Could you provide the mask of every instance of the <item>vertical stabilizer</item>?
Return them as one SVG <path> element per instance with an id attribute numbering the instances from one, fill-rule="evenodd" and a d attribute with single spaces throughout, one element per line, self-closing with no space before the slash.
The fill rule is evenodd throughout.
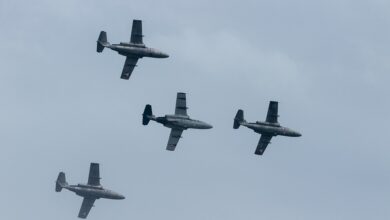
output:
<path id="1" fill-rule="evenodd" d="M 57 192 L 61 192 L 62 188 L 67 186 L 69 184 L 66 181 L 65 173 L 64 172 L 60 172 L 57 179 L 56 184 L 56 186 L 55 191 Z"/>
<path id="2" fill-rule="evenodd" d="M 152 112 L 152 106 L 148 104 L 149 105 L 146 105 L 144 110 L 142 124 L 144 125 L 148 125 L 149 121 L 154 118 L 154 116 Z"/>
<path id="3" fill-rule="evenodd" d="M 239 109 L 237 112 L 235 117 L 234 120 L 233 128 L 236 129 L 238 129 L 240 127 L 241 123 L 245 122 L 244 115 L 244 114 L 243 110 Z"/>
<path id="4" fill-rule="evenodd" d="M 109 45 L 108 41 L 107 40 L 107 35 L 105 31 L 101 31 L 99 37 L 97 41 L 97 52 L 99 52 L 99 53 L 103 51 L 105 47 Z"/>

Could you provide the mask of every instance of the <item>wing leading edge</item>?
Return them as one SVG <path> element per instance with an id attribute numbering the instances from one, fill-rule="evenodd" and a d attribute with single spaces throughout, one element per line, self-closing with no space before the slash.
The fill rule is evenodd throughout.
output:
<path id="1" fill-rule="evenodd" d="M 78 217 L 81 218 L 85 218 L 83 219 L 87 218 L 88 215 L 96 199 L 94 198 L 89 198 L 85 197 L 83 200 L 82 205 L 80 209 Z"/>
<path id="2" fill-rule="evenodd" d="M 175 115 L 180 115 L 187 116 L 187 111 L 186 98 L 186 94 L 184 93 L 177 93 L 176 105 L 175 110 Z"/>
<path id="3" fill-rule="evenodd" d="M 100 186 L 100 175 L 99 164 L 97 163 L 91 163 L 90 166 L 89 176 L 88 181 L 88 185 L 99 186 Z"/>
<path id="4" fill-rule="evenodd" d="M 171 130 L 168 142 L 166 149 L 166 150 L 173 151 L 174 151 L 181 137 L 183 130 L 173 128 L 175 129 L 171 129 Z"/>
<path id="5" fill-rule="evenodd" d="M 139 59 L 135 57 L 127 56 L 126 59 L 124 66 L 122 71 L 121 78 L 127 80 L 129 79 L 133 71 L 136 66 L 136 64 L 138 60 Z"/>
<path id="6" fill-rule="evenodd" d="M 270 101 L 268 110 L 266 120 L 266 122 L 273 123 L 278 123 L 278 102 L 274 101 Z"/>
<path id="7" fill-rule="evenodd" d="M 143 40 L 142 25 L 142 21 L 140 20 L 133 20 L 131 35 L 131 37 L 130 42 L 136 44 L 143 44 Z"/>
<path id="8" fill-rule="evenodd" d="M 265 134 L 261 135 L 260 139 L 257 146 L 255 153 L 257 155 L 263 155 L 264 152 L 270 142 L 272 138 L 272 136 L 270 135 L 263 135 Z"/>

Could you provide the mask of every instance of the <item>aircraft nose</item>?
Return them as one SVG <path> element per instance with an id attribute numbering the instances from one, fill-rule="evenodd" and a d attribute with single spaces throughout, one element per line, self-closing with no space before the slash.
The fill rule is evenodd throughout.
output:
<path id="1" fill-rule="evenodd" d="M 168 58 L 170 56 L 168 54 L 161 52 L 161 57 L 164 58 Z"/>
<path id="2" fill-rule="evenodd" d="M 213 126 L 207 123 L 206 122 L 204 127 L 207 129 L 209 129 L 213 128 Z"/>
<path id="3" fill-rule="evenodd" d="M 302 136 L 302 134 L 298 132 L 295 132 L 295 136 L 298 137 Z"/>
<path id="4" fill-rule="evenodd" d="M 125 199 L 125 196 L 118 194 L 118 199 L 122 199 L 121 200 Z"/>

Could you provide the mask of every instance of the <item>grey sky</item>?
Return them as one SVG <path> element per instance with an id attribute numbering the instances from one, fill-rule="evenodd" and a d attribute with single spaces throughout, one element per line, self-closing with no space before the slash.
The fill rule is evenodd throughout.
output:
<path id="1" fill-rule="evenodd" d="M 239 219 L 300 220 L 390 219 L 390 150 L 388 146 L 390 61 L 390 2 L 385 0 L 275 1 L 119 1 L 94 1 L 90 0 L 44 1 L 0 0 L 0 125 L 0 172 L 2 176 L 0 186 L 0 219 L 76 219 L 82 199 L 69 192 L 54 193 L 54 182 L 59 171 L 65 171 L 69 183 L 87 182 L 89 162 L 101 162 L 102 184 L 125 195 L 126 201 L 98 200 L 88 219 L 106 219 L 235 220 Z M 129 82 L 120 79 L 124 58 L 109 50 L 96 54 L 96 40 L 101 29 L 107 31 L 109 42 L 129 41 L 132 18 L 136 18 L 144 21 L 144 43 L 171 54 L 167 60 L 141 59 Z M 155 122 L 144 128 L 141 123 L 141 115 L 145 104 L 152 104 L 154 113 L 158 115 L 174 112 L 175 96 L 178 91 L 188 92 L 189 116 L 212 123 L 214 129 L 203 131 L 193 130 L 185 132 L 175 152 L 164 151 L 170 131 Z M 254 156 L 253 152 L 260 136 L 247 129 L 232 130 L 233 118 L 238 108 L 243 108 L 248 121 L 264 120 L 269 100 L 279 100 L 280 123 L 303 133 L 301 138 L 276 137 L 263 157 Z"/>

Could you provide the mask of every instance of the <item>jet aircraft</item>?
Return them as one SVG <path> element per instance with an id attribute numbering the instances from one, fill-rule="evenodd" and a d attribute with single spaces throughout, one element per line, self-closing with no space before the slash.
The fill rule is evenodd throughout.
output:
<path id="1" fill-rule="evenodd" d="M 288 128 L 281 126 L 278 121 L 278 102 L 274 101 L 270 101 L 267 116 L 265 122 L 260 122 L 258 121 L 254 123 L 248 123 L 244 118 L 244 112 L 240 109 L 235 116 L 234 121 L 233 128 L 238 129 L 241 125 L 249 128 L 253 130 L 257 133 L 261 134 L 261 136 L 255 152 L 255 154 L 259 155 L 263 155 L 264 152 L 270 141 L 273 136 L 281 135 L 282 136 L 297 137 L 301 136 L 301 134 Z"/>
<path id="2" fill-rule="evenodd" d="M 103 188 L 100 184 L 99 164 L 95 163 L 91 163 L 90 168 L 88 182 L 87 184 L 69 185 L 66 181 L 65 174 L 64 172 L 60 172 L 57 179 L 56 184 L 55 191 L 60 193 L 63 188 L 76 193 L 78 195 L 84 198 L 82 204 L 78 217 L 81 218 L 87 218 L 88 214 L 94 203 L 96 199 L 102 198 L 120 200 L 125 198 L 124 196 L 110 190 Z"/>
<path id="3" fill-rule="evenodd" d="M 169 55 L 160 51 L 156 49 L 146 47 L 143 42 L 142 25 L 142 20 L 133 20 L 130 42 L 121 42 L 118 44 L 110 44 L 107 40 L 107 35 L 105 31 L 101 31 L 99 37 L 97 41 L 97 52 L 101 53 L 106 47 L 118 52 L 121 55 L 126 56 L 126 60 L 122 71 L 121 78 L 127 80 L 129 79 L 137 63 L 138 59 L 145 57 L 160 58 L 165 58 L 169 57 Z"/>
<path id="4" fill-rule="evenodd" d="M 176 106 L 174 115 L 166 115 L 162 117 L 157 117 L 153 115 L 151 105 L 146 105 L 144 110 L 143 117 L 143 122 L 142 120 L 143 125 L 148 125 L 149 121 L 152 120 L 162 124 L 166 127 L 171 128 L 170 136 L 168 142 L 166 149 L 170 151 L 174 151 L 178 142 L 181 137 L 183 131 L 190 128 L 195 129 L 210 129 L 213 127 L 209 124 L 198 120 L 191 119 L 187 114 L 186 97 L 186 93 L 177 93 Z"/>

